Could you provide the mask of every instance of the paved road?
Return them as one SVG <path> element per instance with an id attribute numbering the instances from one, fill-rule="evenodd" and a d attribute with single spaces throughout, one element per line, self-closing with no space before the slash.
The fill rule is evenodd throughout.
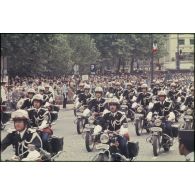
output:
<path id="1" fill-rule="evenodd" d="M 97 152 L 94 152 L 88 153 L 85 148 L 84 141 L 82 135 L 78 135 L 76 131 L 76 127 L 74 123 L 75 117 L 74 119 L 73 111 L 71 110 L 66 110 L 68 111 L 61 110 L 59 114 L 59 119 L 57 122 L 55 126 L 55 135 L 62 136 L 64 137 L 64 153 L 56 160 L 61 161 L 91 161 L 91 159 L 95 154 Z M 151 144 L 146 142 L 146 137 L 147 139 L 148 134 L 144 134 L 141 136 L 136 136 L 134 127 L 132 123 L 129 123 L 129 131 L 131 136 L 131 140 L 134 141 L 139 141 L 140 150 L 137 158 L 136 161 L 184 161 L 184 157 L 179 155 L 178 150 L 178 143 L 175 139 L 175 143 L 168 153 L 162 152 L 158 157 L 154 157 L 152 151 L 152 146 Z M 13 154 L 13 149 L 9 146 L 2 154 L 1 159 L 2 161 L 6 159 L 10 159 Z M 4 131 L 1 132 L 1 138 L 3 139 L 7 133 L 5 129 Z M 13 124 L 10 125 L 5 128 L 10 128 Z"/>

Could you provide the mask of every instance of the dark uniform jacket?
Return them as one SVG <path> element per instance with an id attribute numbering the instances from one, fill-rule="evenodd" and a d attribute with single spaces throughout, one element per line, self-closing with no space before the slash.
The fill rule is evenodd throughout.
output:
<path id="1" fill-rule="evenodd" d="M 177 97 L 177 95 L 179 91 L 175 90 L 175 91 L 170 90 L 167 95 L 168 99 L 169 97 L 174 103 L 176 101 Z"/>
<path id="2" fill-rule="evenodd" d="M 131 100 L 133 97 L 134 96 L 136 95 L 135 91 L 132 89 L 130 90 L 126 89 L 123 93 L 123 98 L 124 96 L 126 100 Z"/>
<path id="3" fill-rule="evenodd" d="M 119 99 L 120 99 L 120 95 L 121 96 L 123 92 L 123 88 L 122 87 L 118 89 L 114 89 L 114 96 L 115 96 Z"/>
<path id="4" fill-rule="evenodd" d="M 139 93 L 139 94 L 136 101 L 138 103 L 145 107 L 146 106 L 148 106 L 151 101 L 152 95 L 151 93 L 147 92 L 145 94 L 143 92 Z"/>
<path id="5" fill-rule="evenodd" d="M 42 148 L 42 142 L 40 137 L 36 131 L 37 130 L 31 129 L 26 129 L 24 133 L 22 139 L 18 131 L 14 131 L 10 133 L 2 140 L 1 145 L 1 152 L 3 152 L 8 146 L 13 145 L 13 146 L 15 149 L 15 155 L 17 156 L 21 155 L 21 158 L 26 158 L 26 157 L 28 154 L 28 152 L 24 154 L 22 154 L 28 150 L 28 144 L 32 144 L 35 145 L 36 148 Z"/>
<path id="6" fill-rule="evenodd" d="M 152 91 L 153 95 L 158 95 L 158 92 L 162 89 L 159 87 L 154 87 Z"/>
<path id="7" fill-rule="evenodd" d="M 20 109 L 28 109 L 32 107 L 32 99 L 26 98 L 28 99 L 25 99 L 23 104 Z"/>
<path id="8" fill-rule="evenodd" d="M 184 103 L 184 105 L 190 108 L 194 109 L 194 96 L 191 95 L 187 97 Z"/>
<path id="9" fill-rule="evenodd" d="M 37 110 L 34 108 L 32 108 L 28 110 L 29 117 L 30 121 L 30 125 L 33 127 L 37 127 L 41 125 L 44 119 L 45 120 L 46 120 L 48 125 L 49 125 L 51 121 L 51 117 L 49 111 L 45 108 L 41 108 Z"/>
<path id="10" fill-rule="evenodd" d="M 167 116 L 172 110 L 172 102 L 170 101 L 165 101 L 162 103 L 159 101 L 155 103 L 152 109 L 153 114 L 155 112 L 156 112 L 160 115 L 158 116 Z"/>
<path id="11" fill-rule="evenodd" d="M 99 113 L 104 111 L 105 107 L 105 102 L 107 101 L 103 98 L 99 99 L 100 100 L 96 99 L 92 99 L 89 103 L 88 108 L 90 111 Z"/>
<path id="12" fill-rule="evenodd" d="M 49 100 L 52 96 L 53 99 L 53 96 L 52 92 L 48 91 L 47 93 L 45 92 L 43 96 L 44 103 L 49 102 Z"/>
<path id="13" fill-rule="evenodd" d="M 85 93 L 80 93 L 79 96 L 79 102 L 83 104 L 81 105 L 87 105 L 88 101 L 87 103 L 88 99 L 90 99 L 92 95 L 90 93 L 86 95 Z"/>
<path id="14" fill-rule="evenodd" d="M 113 114 L 112 112 L 107 113 L 104 115 L 100 125 L 101 127 L 102 125 L 103 130 L 107 129 L 111 131 L 115 131 L 119 130 L 124 123 L 127 123 L 127 120 L 125 115 L 119 111 L 117 111 L 117 112 Z"/>

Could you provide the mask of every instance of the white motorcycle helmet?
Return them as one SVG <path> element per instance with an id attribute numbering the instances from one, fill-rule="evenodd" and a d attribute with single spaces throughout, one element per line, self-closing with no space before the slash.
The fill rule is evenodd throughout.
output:
<path id="1" fill-rule="evenodd" d="M 102 87 L 96 87 L 95 89 L 95 93 L 99 93 L 97 92 L 102 93 L 103 93 L 103 91 Z"/>
<path id="2" fill-rule="evenodd" d="M 28 120 L 29 118 L 29 116 L 27 111 L 25 110 L 19 109 L 15 111 L 11 114 L 12 121 L 13 120 L 19 119 Z"/>

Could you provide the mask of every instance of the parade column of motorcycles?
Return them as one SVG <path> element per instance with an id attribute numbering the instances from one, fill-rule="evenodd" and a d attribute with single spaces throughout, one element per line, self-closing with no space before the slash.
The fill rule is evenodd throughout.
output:
<path id="1" fill-rule="evenodd" d="M 188 83 L 184 80 L 154 80 L 149 87 L 143 80 L 139 82 L 128 79 L 122 82 L 116 81 L 111 81 L 106 83 L 98 83 L 80 82 L 74 96 L 74 110 L 76 130 L 78 134 L 82 134 L 85 140 L 85 147 L 88 152 L 99 151 L 91 161 L 134 161 L 139 151 L 139 143 L 131 141 L 128 128 L 128 123 L 131 122 L 135 125 L 136 136 L 141 136 L 144 131 L 149 134 L 146 141 L 151 143 L 154 156 L 159 155 L 162 148 L 167 153 L 173 144 L 174 138 L 179 137 L 179 153 L 186 156 L 186 161 L 194 161 L 194 86 L 193 82 Z M 14 129 L 9 129 L 7 136 L 1 141 L 1 153 L 10 145 L 14 145 L 15 153 L 11 160 L 20 161 L 54 161 L 60 154 L 63 150 L 63 138 L 54 136 L 52 127 L 58 119 L 59 107 L 55 104 L 55 100 L 53 88 L 46 83 L 45 85 L 36 86 L 36 91 L 33 87 L 28 89 L 27 93 L 27 97 L 21 97 L 17 103 L 15 111 L 10 114 L 6 109 L 6 102 L 3 98 L 3 90 L 1 90 L 1 129 L 4 129 L 11 116 L 14 124 Z M 0 84 L 4 87 L 4 81 Z"/>

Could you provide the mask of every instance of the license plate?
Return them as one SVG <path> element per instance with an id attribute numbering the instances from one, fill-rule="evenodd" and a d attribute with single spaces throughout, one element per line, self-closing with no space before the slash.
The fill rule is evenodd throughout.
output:
<path id="1" fill-rule="evenodd" d="M 158 135 L 158 132 L 154 131 L 156 132 L 153 132 L 153 135 Z"/>
<path id="2" fill-rule="evenodd" d="M 136 114 L 135 117 L 135 119 L 139 119 L 140 118 L 144 116 L 141 114 Z"/>
<path id="3" fill-rule="evenodd" d="M 109 145 L 108 144 L 104 144 L 100 143 L 96 145 L 96 149 L 99 150 L 103 149 L 108 150 L 109 149 Z"/>
<path id="4" fill-rule="evenodd" d="M 184 119 L 188 120 L 187 119 L 189 120 L 193 118 L 192 116 L 184 116 Z"/>
<path id="5" fill-rule="evenodd" d="M 162 128 L 158 127 L 152 127 L 150 130 L 153 132 L 161 132 L 162 130 Z"/>

